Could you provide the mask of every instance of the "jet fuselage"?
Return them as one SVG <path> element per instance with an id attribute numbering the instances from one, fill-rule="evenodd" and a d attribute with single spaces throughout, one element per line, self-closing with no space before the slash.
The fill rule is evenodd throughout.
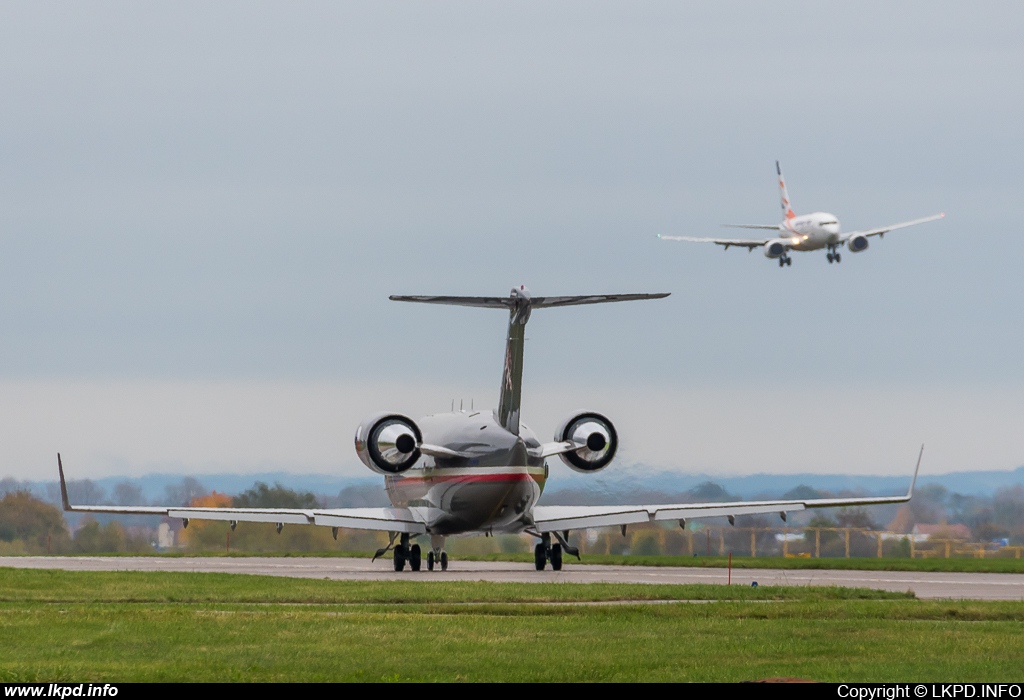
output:
<path id="1" fill-rule="evenodd" d="M 835 215 L 824 212 L 817 212 L 785 219 L 779 226 L 782 239 L 786 239 L 790 248 L 795 250 L 804 251 L 816 250 L 839 244 L 841 234 L 839 221 Z"/>
<path id="2" fill-rule="evenodd" d="M 528 426 L 520 424 L 518 436 L 504 428 L 490 411 L 460 412 L 431 415 L 417 421 L 425 442 L 443 446 L 466 456 L 452 457 L 424 456 L 417 465 L 399 474 L 385 476 L 388 497 L 394 507 L 413 509 L 421 516 L 429 534 L 446 535 L 468 532 L 519 533 L 533 524 L 531 512 L 542 492 L 548 473 L 544 458 L 537 456 L 541 445 Z"/>

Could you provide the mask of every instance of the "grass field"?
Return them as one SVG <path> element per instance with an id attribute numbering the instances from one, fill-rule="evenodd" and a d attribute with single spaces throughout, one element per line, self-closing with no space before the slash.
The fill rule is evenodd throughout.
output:
<path id="1" fill-rule="evenodd" d="M 1018 603 L 927 602 L 902 594 L 850 589 L 689 586 L 326 581 L 217 574 L 93 572 L 0 569 L 0 681 L 457 681 L 732 681 L 784 676 L 830 681 L 1016 681 L 1024 668 L 1024 607 Z"/>

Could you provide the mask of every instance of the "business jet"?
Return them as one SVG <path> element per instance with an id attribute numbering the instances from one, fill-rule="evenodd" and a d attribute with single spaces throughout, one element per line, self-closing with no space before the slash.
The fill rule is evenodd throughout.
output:
<path id="1" fill-rule="evenodd" d="M 841 263 L 840 249 L 844 244 L 852 254 L 863 252 L 869 247 L 869 238 L 875 236 L 883 237 L 887 232 L 937 220 L 945 217 L 942 213 L 913 220 L 871 229 L 841 233 L 839 220 L 833 213 L 819 212 L 797 216 L 792 209 L 779 162 L 775 161 L 779 182 L 783 220 L 779 225 L 757 225 L 729 224 L 724 226 L 736 228 L 769 230 L 779 232 L 771 238 L 740 239 L 672 236 L 658 235 L 663 240 L 712 243 L 723 246 L 726 250 L 730 247 L 744 247 L 749 251 L 762 247 L 764 255 L 770 259 L 777 259 L 780 267 L 791 265 L 790 251 L 809 251 L 827 249 L 826 257 L 829 263 Z"/>
<path id="2" fill-rule="evenodd" d="M 610 465 L 618 448 L 618 434 L 611 421 L 598 411 L 580 411 L 569 416 L 555 429 L 553 441 L 542 443 L 520 417 L 525 328 L 533 310 L 568 306 L 665 298 L 669 294 L 618 294 L 587 296 L 538 297 L 520 285 L 505 297 L 423 296 L 391 296 L 395 301 L 502 309 L 509 310 L 504 366 L 497 407 L 492 411 L 457 411 L 429 416 L 416 421 L 396 412 L 375 413 L 366 418 L 355 431 L 355 452 L 366 467 L 383 477 L 391 508 L 296 509 L 270 508 L 214 508 L 163 506 L 74 506 L 69 503 L 61 458 L 58 453 L 58 469 L 64 511 L 157 515 L 181 519 L 185 528 L 192 519 L 228 521 L 233 530 L 239 522 L 275 523 L 279 534 L 284 524 L 306 524 L 331 527 L 336 538 L 339 527 L 389 532 L 391 541 L 374 555 L 374 560 L 393 548 L 394 570 L 420 570 L 424 556 L 416 538 L 429 538 L 426 569 L 447 568 L 446 536 L 469 534 L 526 533 L 536 538 L 535 569 L 562 569 L 563 551 L 579 559 L 579 550 L 570 544 L 570 530 L 620 526 L 640 523 L 674 521 L 684 526 L 687 519 L 725 516 L 732 524 L 736 515 L 774 513 L 785 519 L 787 513 L 812 508 L 898 503 L 911 499 L 917 468 L 906 496 L 612 506 L 543 506 L 537 504 L 549 475 L 548 458 L 557 456 L 573 471 L 592 474 Z"/>

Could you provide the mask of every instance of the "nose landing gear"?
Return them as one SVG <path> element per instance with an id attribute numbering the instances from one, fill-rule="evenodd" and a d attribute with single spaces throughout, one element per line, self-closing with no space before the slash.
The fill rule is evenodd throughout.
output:
<path id="1" fill-rule="evenodd" d="M 427 567 L 429 571 L 434 571 L 435 564 L 439 564 L 442 571 L 446 571 L 448 567 L 448 556 L 444 549 L 445 538 L 442 536 L 431 536 L 431 549 L 428 553 L 427 558 Z"/>

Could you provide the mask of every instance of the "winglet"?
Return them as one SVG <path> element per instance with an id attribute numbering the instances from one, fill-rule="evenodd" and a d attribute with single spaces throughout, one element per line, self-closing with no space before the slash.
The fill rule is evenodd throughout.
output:
<path id="1" fill-rule="evenodd" d="M 921 460 L 923 454 L 924 444 L 922 444 L 912 480 L 909 488 L 907 494 L 907 500 L 910 500 L 912 498 L 914 486 L 915 486 L 920 466 Z"/>
<path id="2" fill-rule="evenodd" d="M 73 510 L 72 506 L 70 505 L 68 495 L 60 454 L 58 452 L 58 466 L 60 486 L 63 509 L 69 512 Z"/>

